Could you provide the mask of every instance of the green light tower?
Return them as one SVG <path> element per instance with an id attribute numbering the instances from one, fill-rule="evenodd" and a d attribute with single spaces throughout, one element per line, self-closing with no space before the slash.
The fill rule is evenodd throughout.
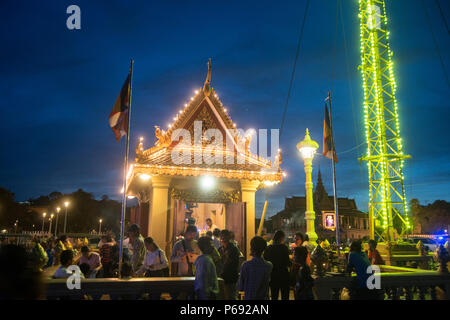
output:
<path id="1" fill-rule="evenodd" d="M 369 213 L 373 221 L 378 221 L 378 229 L 382 229 L 384 233 L 383 238 L 387 241 L 392 241 L 394 237 L 394 225 L 401 226 L 399 232 L 407 232 L 411 227 L 407 212 L 408 211 L 404 187 L 403 164 L 405 159 L 411 156 L 404 155 L 398 117 L 398 107 L 396 99 L 396 85 L 393 70 L 392 53 L 389 42 L 389 32 L 386 27 L 388 22 L 384 0 L 360 0 L 360 12 L 361 52 L 362 62 L 360 69 L 363 78 L 365 127 L 368 146 L 367 154 L 359 160 L 367 161 L 369 176 Z"/>

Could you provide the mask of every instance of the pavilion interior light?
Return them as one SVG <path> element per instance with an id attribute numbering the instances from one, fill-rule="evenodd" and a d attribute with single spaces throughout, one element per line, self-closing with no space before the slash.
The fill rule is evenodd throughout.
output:
<path id="1" fill-rule="evenodd" d="M 140 174 L 139 177 L 142 181 L 147 181 L 151 179 L 151 176 L 147 174 Z"/>
<path id="2" fill-rule="evenodd" d="M 210 190 L 214 188 L 216 185 L 216 180 L 214 177 L 210 176 L 202 176 L 200 180 L 201 185 L 202 189 L 206 190 Z"/>

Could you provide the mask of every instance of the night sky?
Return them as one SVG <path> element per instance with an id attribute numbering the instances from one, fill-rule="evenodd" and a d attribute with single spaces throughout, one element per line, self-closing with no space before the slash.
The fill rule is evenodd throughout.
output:
<path id="1" fill-rule="evenodd" d="M 154 124 L 166 128 L 176 113 L 203 84 L 207 70 L 207 60 L 211 57 L 213 62 L 212 85 L 240 129 L 279 128 L 289 83 L 299 31 L 307 0 L 285 1 L 42 1 L 4 0 L 0 2 L 1 39 L 0 62 L 0 135 L 0 186 L 10 189 L 20 201 L 55 191 L 68 193 L 81 188 L 99 197 L 104 194 L 119 199 L 124 142 L 117 144 L 108 123 L 108 116 L 128 71 L 130 58 L 135 59 L 131 147 L 133 159 L 136 142 L 140 136 L 146 137 L 146 148 L 154 141 Z M 283 209 L 285 196 L 304 195 L 304 170 L 296 146 L 309 126 L 311 137 L 322 145 L 323 101 L 331 88 L 334 94 L 334 123 L 339 161 L 337 168 L 338 196 L 354 198 L 361 210 L 366 210 L 368 198 L 367 165 L 359 166 L 357 157 L 365 153 L 361 79 L 356 67 L 360 64 L 358 0 L 343 0 L 344 26 L 338 25 L 335 78 L 332 82 L 333 51 L 336 20 L 336 0 L 312 0 L 281 144 L 283 151 L 283 168 L 289 175 L 282 185 L 276 187 L 270 197 L 269 216 Z M 448 130 L 450 115 L 449 90 L 420 0 L 402 1 L 387 0 L 387 4 L 398 89 L 397 94 L 405 152 L 413 156 L 405 165 L 405 184 L 408 199 L 417 198 L 424 204 L 438 199 L 449 200 L 450 176 Z M 445 67 L 450 73 L 450 46 L 449 35 L 434 1 L 425 1 Z M 314 181 L 320 165 L 326 189 L 332 194 L 330 161 L 319 155 L 314 161 Z M 68 30 L 66 8 L 73 3 L 81 7 L 81 30 Z M 264 192 L 258 192 L 257 216 L 261 214 Z M 440 1 L 449 19 L 450 5 L 449 1 Z M 346 60 L 345 40 L 349 49 Z"/>

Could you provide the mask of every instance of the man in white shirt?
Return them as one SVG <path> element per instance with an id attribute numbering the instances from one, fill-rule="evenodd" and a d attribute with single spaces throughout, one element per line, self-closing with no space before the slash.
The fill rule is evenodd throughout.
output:
<path id="1" fill-rule="evenodd" d="M 214 224 L 213 223 L 211 218 L 207 218 L 205 222 L 206 222 L 205 227 L 204 225 L 204 229 L 207 233 L 208 231 L 213 232 L 216 228 L 217 230 L 217 226 Z"/>

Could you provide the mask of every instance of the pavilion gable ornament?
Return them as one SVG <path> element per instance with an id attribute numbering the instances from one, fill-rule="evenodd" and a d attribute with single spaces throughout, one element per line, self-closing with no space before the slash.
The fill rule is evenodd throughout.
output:
<path id="1" fill-rule="evenodd" d="M 166 147 L 170 145 L 171 141 L 171 139 L 167 133 L 163 130 L 161 130 L 159 126 L 155 126 L 155 136 L 157 139 L 156 146 L 161 147 Z"/>
<path id="2" fill-rule="evenodd" d="M 220 190 L 212 190 L 207 192 L 200 190 L 194 189 L 186 190 L 182 190 L 174 188 L 171 188 L 169 192 L 173 199 L 182 200 L 186 202 L 198 202 L 221 203 L 235 203 L 241 201 L 241 192 L 238 190 L 228 192 Z"/>

